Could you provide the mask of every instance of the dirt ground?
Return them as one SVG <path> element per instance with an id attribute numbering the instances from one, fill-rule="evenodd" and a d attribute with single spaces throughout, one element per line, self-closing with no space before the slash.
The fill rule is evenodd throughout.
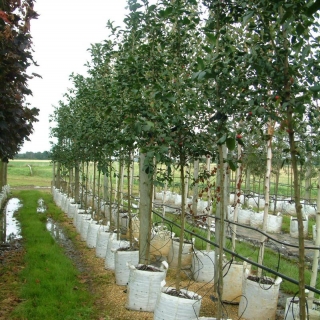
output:
<path id="1" fill-rule="evenodd" d="M 10 245 L 0 245 L 0 320 L 6 320 L 9 318 L 8 316 L 12 311 L 22 300 L 18 298 L 19 271 L 24 267 L 23 260 L 24 251 L 19 242 L 18 241 Z"/>
<path id="2" fill-rule="evenodd" d="M 75 238 L 75 245 L 81 257 L 81 262 L 85 267 L 82 273 L 82 277 L 88 283 L 88 287 L 96 297 L 95 307 L 99 310 L 99 320 L 130 320 L 153 319 L 153 313 L 128 310 L 125 308 L 126 300 L 126 287 L 116 285 L 114 272 L 104 268 L 104 259 L 95 257 L 95 249 L 88 249 L 85 242 L 82 242 L 79 235 Z M 191 282 L 185 274 L 182 286 L 187 286 L 191 290 L 198 293 L 203 297 L 201 307 L 200 316 L 212 317 L 215 315 L 216 305 L 210 298 L 213 291 L 212 285 Z M 239 319 L 237 313 L 238 307 L 233 305 L 225 305 L 225 311 L 229 319 Z M 174 284 L 174 276 L 175 272 L 172 270 L 168 270 L 166 281 L 167 285 L 169 286 Z M 71 222 L 66 222 L 63 226 L 71 229 L 75 228 Z M 110 317 L 104 317 L 107 313 Z M 83 266 L 77 266 L 83 269 Z"/>

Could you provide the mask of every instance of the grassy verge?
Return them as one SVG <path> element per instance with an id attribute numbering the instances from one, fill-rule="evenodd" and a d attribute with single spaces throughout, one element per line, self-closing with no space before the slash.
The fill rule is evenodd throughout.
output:
<path id="1" fill-rule="evenodd" d="M 24 258 L 25 267 L 20 274 L 20 280 L 22 284 L 20 298 L 23 300 L 14 311 L 11 319 L 49 319 L 60 320 L 85 319 L 95 319 L 93 307 L 93 297 L 79 278 L 79 273 L 69 258 L 66 257 L 62 249 L 55 241 L 47 230 L 45 224 L 47 217 L 46 215 L 37 213 L 37 200 L 42 197 L 48 207 L 47 213 L 55 220 L 63 219 L 63 213 L 53 204 L 51 195 L 43 192 L 26 190 L 28 191 L 24 191 L 14 192 L 14 196 L 22 200 L 23 205 L 19 211 L 18 215 L 22 230 L 23 243 L 26 252 Z"/>

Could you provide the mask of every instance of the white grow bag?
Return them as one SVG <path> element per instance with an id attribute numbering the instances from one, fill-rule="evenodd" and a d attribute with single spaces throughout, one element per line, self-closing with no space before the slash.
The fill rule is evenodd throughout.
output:
<path id="1" fill-rule="evenodd" d="M 70 202 L 68 206 L 68 210 L 67 215 L 69 219 L 73 219 L 73 218 L 75 214 L 77 209 L 80 205 L 75 203 Z"/>
<path id="2" fill-rule="evenodd" d="M 299 299 L 298 297 L 292 298 L 294 297 L 288 297 L 286 301 L 285 314 L 284 312 L 285 320 L 300 320 L 300 316 L 299 314 L 300 310 Z M 319 300 L 307 298 L 308 310 L 306 308 L 306 315 L 308 315 L 308 319 L 311 320 L 319 320 L 320 318 L 320 302 Z"/>
<path id="3" fill-rule="evenodd" d="M 127 250 L 127 251 L 116 249 L 111 249 L 116 251 L 114 252 L 115 260 L 115 274 L 116 284 L 119 285 L 123 285 L 121 286 L 127 285 L 129 279 L 130 269 L 129 270 L 129 265 L 134 265 L 138 264 L 139 260 L 139 252 L 138 250 L 132 251 Z"/>
<path id="4" fill-rule="evenodd" d="M 176 194 L 176 195 L 175 199 L 174 204 L 178 206 L 181 206 L 182 200 L 182 195 Z"/>
<path id="5" fill-rule="evenodd" d="M 64 213 L 67 211 L 65 211 L 65 207 L 67 200 L 67 196 L 66 194 L 62 194 L 60 204 L 59 206 Z"/>
<path id="6" fill-rule="evenodd" d="M 209 252 L 202 250 L 204 251 L 195 251 L 193 255 L 192 256 L 192 265 L 191 269 L 193 277 L 194 280 L 198 282 L 203 282 L 207 283 L 215 281 L 214 280 L 214 274 L 215 256 L 215 252 L 213 251 L 209 251 Z"/>
<path id="7" fill-rule="evenodd" d="M 261 228 L 263 224 L 264 212 L 252 212 L 250 218 L 250 226 L 256 228 Z"/>
<path id="8" fill-rule="evenodd" d="M 108 231 L 109 229 L 104 228 L 107 226 L 101 226 L 98 232 L 96 246 L 96 257 L 102 258 L 105 259 L 106 255 L 107 248 L 110 235 L 114 234 Z"/>
<path id="9" fill-rule="evenodd" d="M 150 246 L 150 253 L 151 259 L 154 259 L 158 257 L 168 257 L 169 251 L 172 244 L 172 240 L 171 240 L 174 235 L 174 232 L 172 235 L 172 232 L 164 228 L 162 229 L 153 230 Z"/>
<path id="10" fill-rule="evenodd" d="M 165 293 L 175 288 L 168 287 L 164 287 L 158 298 L 155 308 L 154 313 L 154 320 L 183 320 L 196 318 L 199 316 L 202 299 L 202 297 L 194 292 L 181 289 L 180 291 L 189 296 L 193 299 L 188 299 L 180 297 L 173 296 Z"/>
<path id="11" fill-rule="evenodd" d="M 250 273 L 251 269 L 251 264 L 236 262 L 235 260 L 230 267 L 230 262 L 227 262 L 228 265 L 223 266 L 223 273 L 225 274 L 223 280 L 223 291 L 222 300 L 228 302 L 239 303 L 242 293 L 242 287 L 244 268 L 247 269 L 246 273 Z"/>
<path id="12" fill-rule="evenodd" d="M 97 237 L 98 232 L 100 228 L 100 224 L 97 223 L 97 221 L 91 221 L 91 222 L 89 225 L 86 238 L 86 243 L 88 248 L 94 248 L 96 247 Z"/>
<path id="13" fill-rule="evenodd" d="M 274 284 L 264 284 L 254 281 L 248 279 L 249 274 L 247 269 L 244 269 L 243 275 L 242 294 L 240 301 L 238 312 L 239 318 L 240 316 L 248 320 L 274 320 L 276 316 L 278 300 L 279 292 L 280 285 L 283 279 L 279 277 L 274 281 L 273 279 L 266 277 L 274 282 Z"/>
<path id="14" fill-rule="evenodd" d="M 129 242 L 128 241 L 120 240 L 116 240 L 117 234 L 115 233 L 109 237 L 108 245 L 107 247 L 105 261 L 105 269 L 114 270 L 115 270 L 115 257 L 114 250 L 112 249 L 124 248 L 129 246 Z"/>
<path id="15" fill-rule="evenodd" d="M 274 215 L 268 214 L 267 228 L 267 232 L 272 233 L 281 233 L 282 225 L 282 221 L 283 219 L 281 214 L 279 213 L 276 215 Z"/>
<path id="16" fill-rule="evenodd" d="M 189 241 L 185 240 L 182 247 L 181 264 L 181 268 L 183 269 L 187 269 L 191 267 L 192 263 L 193 245 L 193 241 Z M 180 243 L 179 238 L 175 238 L 173 239 L 172 240 L 172 244 L 169 250 L 168 257 L 168 261 L 170 268 L 177 268 L 178 266 L 178 261 L 179 245 Z"/>
<path id="17" fill-rule="evenodd" d="M 161 288 L 165 285 L 165 281 L 166 273 L 168 266 L 167 262 L 162 262 L 163 269 L 156 268 L 152 266 L 148 266 L 157 271 L 140 270 L 137 268 L 143 266 L 139 264 L 136 268 L 133 264 L 129 266 L 130 270 L 128 283 L 127 288 L 127 297 L 126 308 L 130 310 L 153 312 L 158 298 L 161 292 Z"/>
<path id="18" fill-rule="evenodd" d="M 208 201 L 200 200 L 199 200 L 197 204 L 197 211 L 203 213 L 208 213 L 208 209 L 207 211 L 208 205 Z"/>
<path id="19" fill-rule="evenodd" d="M 87 237 L 88 229 L 90 224 L 92 220 L 91 217 L 85 218 L 83 217 L 81 222 L 81 226 L 80 231 L 81 241 L 86 241 Z"/>
<path id="20" fill-rule="evenodd" d="M 80 235 L 81 231 L 82 220 L 84 219 L 88 219 L 91 218 L 91 214 L 87 213 L 82 213 L 84 214 L 77 213 L 75 222 L 76 224 L 75 226 L 77 231 Z M 79 210 L 78 211 L 79 213 Z"/>
<path id="21" fill-rule="evenodd" d="M 250 221 L 252 212 L 251 210 L 241 209 L 239 209 L 238 214 L 238 222 L 239 224 L 250 225 Z"/>
<path id="22" fill-rule="evenodd" d="M 297 238 L 299 237 L 298 226 L 298 222 L 297 218 L 291 216 L 290 223 L 290 236 L 293 238 Z M 308 234 L 308 215 L 307 217 L 306 215 L 305 220 L 303 220 L 303 234 L 304 238 L 307 238 Z"/>

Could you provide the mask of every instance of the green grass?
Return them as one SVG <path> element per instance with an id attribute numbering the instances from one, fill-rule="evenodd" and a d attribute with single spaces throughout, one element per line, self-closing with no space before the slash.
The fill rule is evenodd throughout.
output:
<path id="1" fill-rule="evenodd" d="M 52 178 L 53 172 L 52 165 L 50 161 L 46 160 L 27 160 L 29 161 L 21 160 L 13 160 L 8 163 L 8 183 L 11 187 L 22 186 L 28 186 L 30 185 L 43 187 L 50 186 Z"/>
<path id="2" fill-rule="evenodd" d="M 93 302 L 93 295 L 88 292 L 86 287 L 80 282 L 79 273 L 69 258 L 65 255 L 63 250 L 46 229 L 45 223 L 47 218 L 44 214 L 37 213 L 37 200 L 42 197 L 48 207 L 47 214 L 57 221 L 63 219 L 63 214 L 53 203 L 51 195 L 43 192 L 26 190 L 24 191 L 16 191 L 12 194 L 22 200 L 23 206 L 19 209 L 18 218 L 21 224 L 23 243 L 25 250 L 25 268 L 20 272 L 20 277 L 22 285 L 20 298 L 24 300 L 14 311 L 11 319 L 54 320 L 59 320 L 94 319 Z"/>

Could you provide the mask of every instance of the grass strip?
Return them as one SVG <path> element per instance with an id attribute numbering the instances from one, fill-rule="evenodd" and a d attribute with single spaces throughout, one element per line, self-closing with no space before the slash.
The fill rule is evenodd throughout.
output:
<path id="1" fill-rule="evenodd" d="M 57 320 L 94 319 L 93 296 L 88 292 L 86 286 L 80 281 L 79 272 L 75 267 L 70 259 L 65 255 L 62 247 L 56 243 L 52 236 L 46 229 L 46 224 L 47 216 L 52 217 L 55 221 L 63 219 L 63 213 L 54 205 L 51 195 L 45 192 L 25 190 L 23 191 L 15 191 L 14 196 L 19 198 L 23 205 L 19 210 L 18 214 L 18 218 L 21 224 L 23 243 L 26 252 L 24 257 L 25 267 L 20 274 L 20 278 L 22 283 L 21 294 L 23 301 L 12 313 L 11 319 L 44 319 L 48 320 L 52 319 Z M 46 213 L 37 213 L 38 199 L 44 200 L 48 208 Z"/>

